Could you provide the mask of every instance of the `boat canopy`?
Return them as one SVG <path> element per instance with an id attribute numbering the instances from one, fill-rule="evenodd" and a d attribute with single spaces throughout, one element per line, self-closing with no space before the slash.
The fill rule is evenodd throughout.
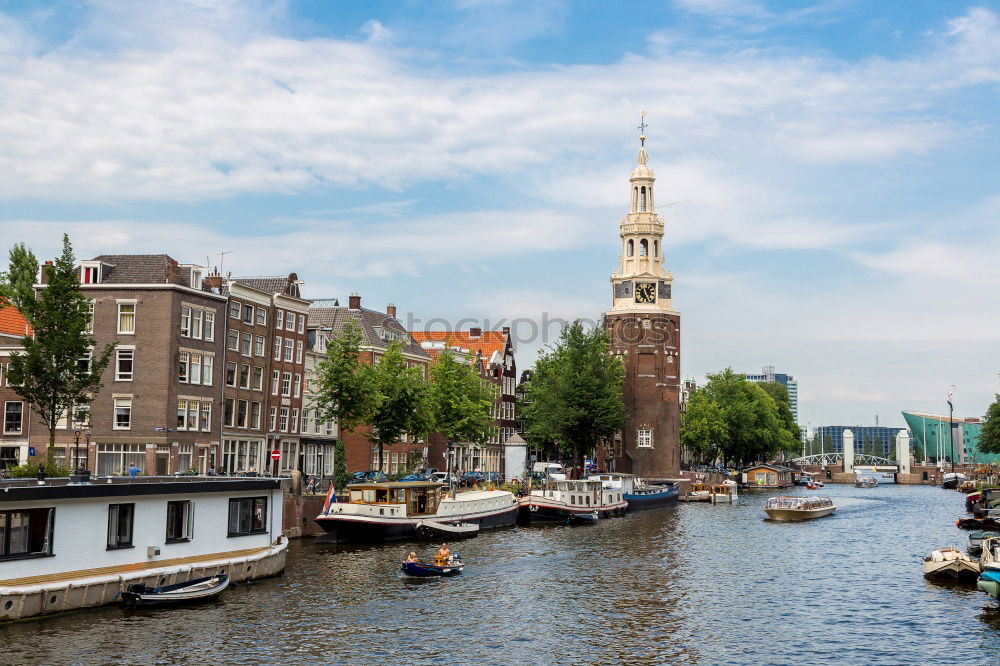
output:
<path id="1" fill-rule="evenodd" d="M 823 508 L 833 506 L 832 500 L 828 497 L 820 497 L 816 496 L 808 497 L 783 496 L 769 498 L 764 509 L 784 509 L 809 510 Z"/>

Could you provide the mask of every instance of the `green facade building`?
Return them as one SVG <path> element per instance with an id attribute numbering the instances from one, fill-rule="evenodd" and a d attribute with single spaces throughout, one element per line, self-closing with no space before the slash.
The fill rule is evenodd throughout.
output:
<path id="1" fill-rule="evenodd" d="M 975 464 L 1000 462 L 1000 454 L 984 454 L 978 450 L 978 443 L 983 423 L 977 418 L 962 418 L 916 412 L 903 411 L 902 414 L 910 432 L 914 457 L 919 463 L 925 460 L 936 462 L 940 458 L 946 462 L 967 463 Z"/>

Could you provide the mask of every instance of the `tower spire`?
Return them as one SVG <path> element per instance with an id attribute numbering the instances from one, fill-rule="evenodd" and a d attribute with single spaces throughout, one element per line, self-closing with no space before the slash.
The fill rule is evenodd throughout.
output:
<path id="1" fill-rule="evenodd" d="M 648 126 L 645 122 L 645 118 L 647 114 L 644 109 L 641 113 L 641 119 L 640 124 L 637 129 L 639 130 L 641 147 L 644 147 L 645 136 L 644 133 L 645 128 Z"/>

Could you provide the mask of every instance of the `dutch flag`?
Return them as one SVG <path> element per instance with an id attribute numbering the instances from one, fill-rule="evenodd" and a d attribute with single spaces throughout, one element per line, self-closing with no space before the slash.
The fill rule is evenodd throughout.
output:
<path id="1" fill-rule="evenodd" d="M 323 512 L 326 516 L 329 512 L 331 505 L 336 502 L 336 495 L 334 491 L 334 482 L 331 480 L 329 489 L 327 495 Z"/>

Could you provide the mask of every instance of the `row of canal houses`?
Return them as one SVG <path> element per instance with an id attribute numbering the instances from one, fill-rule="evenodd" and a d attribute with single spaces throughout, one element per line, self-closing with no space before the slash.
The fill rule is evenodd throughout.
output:
<path id="1" fill-rule="evenodd" d="M 426 372 L 435 358 L 447 350 L 475 364 L 482 378 L 498 386 L 493 439 L 486 443 L 456 443 L 453 463 L 456 469 L 500 472 L 502 445 L 515 430 L 516 367 L 510 331 L 408 332 L 390 303 L 384 312 L 363 308 L 359 294 L 350 295 L 346 307 L 336 299 L 309 299 L 302 294 L 303 281 L 296 275 L 236 277 L 160 255 L 102 255 L 79 263 L 81 290 L 92 301 L 92 334 L 99 346 L 117 343 L 100 391 L 89 405 L 74 409 L 59 422 L 54 453 L 55 461 L 71 469 L 81 462 L 100 477 L 120 475 L 134 462 L 144 475 L 165 476 L 188 472 L 207 474 L 211 468 L 221 475 L 304 473 L 324 477 L 332 476 L 337 439 L 343 437 L 349 471 L 379 468 L 387 474 L 401 474 L 419 466 L 444 467 L 445 440 L 432 434 L 426 441 L 407 436 L 384 449 L 382 460 L 376 460 L 365 428 L 342 434 L 335 423 L 319 417 L 313 401 L 316 371 L 330 340 L 352 321 L 362 330 L 361 362 L 376 363 L 393 341 L 400 342 L 407 363 Z M 0 309 L 0 404 L 4 408 L 0 435 L 0 468 L 23 463 L 31 456 L 46 456 L 48 431 L 8 381 L 6 364 L 30 330 L 21 314 L 10 306 Z M 38 288 L 45 288 L 45 266 L 40 267 Z"/>

